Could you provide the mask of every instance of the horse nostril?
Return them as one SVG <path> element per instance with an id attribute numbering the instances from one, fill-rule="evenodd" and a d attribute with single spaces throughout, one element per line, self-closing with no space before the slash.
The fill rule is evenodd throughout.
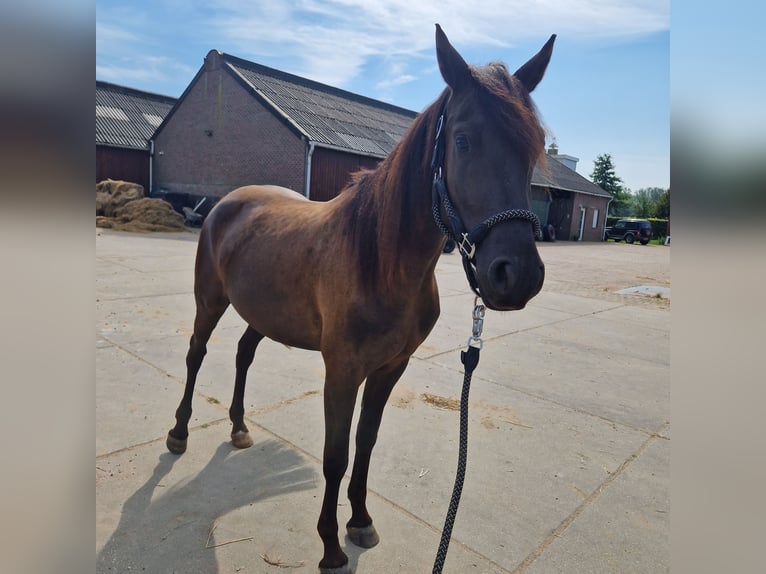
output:
<path id="1" fill-rule="evenodd" d="M 514 274 L 511 268 L 511 263 L 508 259 L 502 258 L 497 258 L 490 265 L 488 272 L 489 277 L 494 287 L 498 292 L 505 293 L 509 291 L 513 283 Z"/>

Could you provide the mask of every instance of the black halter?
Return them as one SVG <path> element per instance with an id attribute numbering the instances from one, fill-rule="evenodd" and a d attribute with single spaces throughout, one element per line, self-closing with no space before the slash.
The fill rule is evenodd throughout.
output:
<path id="1" fill-rule="evenodd" d="M 541 229 L 539 219 L 533 212 L 523 209 L 511 209 L 503 211 L 489 217 L 469 231 L 467 231 L 450 200 L 443 174 L 443 167 L 445 151 L 442 136 L 447 99 L 446 97 L 441 108 L 436 131 L 431 167 L 433 173 L 432 196 L 432 211 L 437 226 L 443 234 L 455 242 L 461 254 L 464 268 L 469 284 L 476 295 L 480 296 L 476 274 L 475 259 L 476 249 L 478 245 L 487 235 L 492 227 L 504 221 L 515 219 L 522 219 L 530 221 L 534 227 L 535 237 L 541 237 Z M 443 221 L 441 215 L 442 205 L 447 216 L 447 222 Z"/>

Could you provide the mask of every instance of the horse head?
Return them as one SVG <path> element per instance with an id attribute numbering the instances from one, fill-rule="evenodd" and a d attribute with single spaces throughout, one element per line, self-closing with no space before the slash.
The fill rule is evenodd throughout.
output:
<path id="1" fill-rule="evenodd" d="M 546 270 L 535 245 L 535 228 L 539 229 L 539 222 L 529 209 L 532 172 L 544 149 L 545 135 L 529 95 L 543 77 L 551 55 L 555 34 L 540 51 L 512 75 L 502 63 L 493 63 L 483 67 L 469 66 L 455 49 L 437 23 L 436 46 L 439 69 L 448 87 L 442 97 L 437 140 L 434 152 L 434 212 L 441 227 L 458 242 L 472 286 L 489 308 L 500 310 L 519 310 L 541 290 Z"/>

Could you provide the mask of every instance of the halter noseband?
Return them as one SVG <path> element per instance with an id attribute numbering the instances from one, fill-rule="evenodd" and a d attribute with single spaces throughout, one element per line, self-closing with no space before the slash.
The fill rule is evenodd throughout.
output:
<path id="1" fill-rule="evenodd" d="M 467 232 L 465 227 L 450 201 L 443 175 L 443 167 L 445 151 L 442 136 L 447 98 L 441 106 L 439 118 L 437 124 L 431 167 L 433 173 L 432 196 L 432 208 L 433 216 L 437 226 L 444 235 L 455 242 L 461 254 L 464 268 L 469 284 L 476 295 L 480 296 L 476 274 L 475 259 L 476 249 L 478 245 L 487 235 L 492 227 L 502 222 L 514 219 L 521 219 L 529 221 L 533 224 L 535 237 L 541 237 L 541 229 L 539 219 L 533 212 L 523 209 L 511 209 L 503 211 L 489 217 Z M 447 222 L 443 221 L 441 215 L 442 205 L 447 216 Z"/>

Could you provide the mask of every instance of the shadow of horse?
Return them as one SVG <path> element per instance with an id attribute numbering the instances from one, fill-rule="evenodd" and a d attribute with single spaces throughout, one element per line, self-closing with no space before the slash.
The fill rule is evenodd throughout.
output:
<path id="1" fill-rule="evenodd" d="M 219 572 L 215 552 L 210 548 L 216 544 L 215 531 L 211 532 L 216 519 L 238 508 L 272 497 L 316 487 L 317 474 L 299 454 L 274 440 L 264 440 L 245 450 L 237 450 L 228 442 L 220 445 L 205 467 L 193 477 L 163 488 L 160 484 L 180 458 L 167 452 L 161 454 L 151 477 L 124 502 L 118 526 L 97 556 L 96 573 L 135 572 L 205 574 Z M 257 523 L 244 536 L 257 535 Z"/>

